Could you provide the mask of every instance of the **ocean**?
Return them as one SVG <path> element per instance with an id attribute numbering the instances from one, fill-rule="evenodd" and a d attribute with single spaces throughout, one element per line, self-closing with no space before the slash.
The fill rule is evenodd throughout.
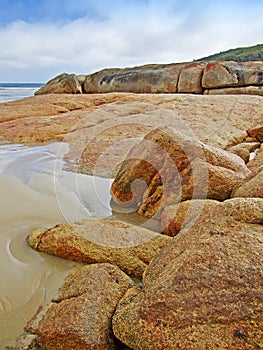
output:
<path id="1" fill-rule="evenodd" d="M 35 95 L 34 94 L 34 92 L 44 85 L 43 83 L 0 83 L 0 103 L 4 102 L 12 101 Z"/>

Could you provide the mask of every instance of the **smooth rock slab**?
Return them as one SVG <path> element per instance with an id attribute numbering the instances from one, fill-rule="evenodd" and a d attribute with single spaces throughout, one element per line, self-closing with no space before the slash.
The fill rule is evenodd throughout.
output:
<path id="1" fill-rule="evenodd" d="M 219 204 L 206 213 L 203 219 L 189 229 L 185 228 L 174 238 L 172 244 L 163 249 L 159 255 L 155 258 L 145 271 L 143 280 L 144 286 L 142 291 L 136 287 L 128 290 L 119 303 L 113 318 L 113 330 L 116 337 L 133 349 L 138 350 L 180 350 L 184 349 L 191 350 L 207 349 L 248 350 L 262 349 L 263 343 L 263 243 L 263 199 L 247 199 L 235 198 Z"/>
<path id="2" fill-rule="evenodd" d="M 40 229 L 33 232 L 28 236 L 27 240 L 30 246 L 34 249 L 67 259 L 91 263 L 102 262 L 112 263 L 120 267 L 124 271 L 129 274 L 140 278 L 143 272 L 152 259 L 156 256 L 165 245 L 170 243 L 171 238 L 154 232 L 139 226 L 136 226 L 116 220 L 91 219 L 81 221 L 73 225 L 63 224 L 58 225 L 48 230 Z"/>
<path id="3" fill-rule="evenodd" d="M 100 173 L 107 177 L 112 177 L 117 174 L 114 164 L 120 164 L 126 157 L 132 146 L 129 142 L 133 141 L 138 142 L 151 130 L 161 126 L 169 126 L 176 127 L 180 121 L 190 128 L 199 140 L 207 144 L 223 148 L 227 148 L 244 141 L 247 137 L 246 129 L 251 129 L 262 122 L 262 98 L 258 96 L 233 95 L 221 96 L 216 96 L 176 94 L 148 94 L 111 93 L 107 94 L 53 94 L 33 96 L 19 101 L 14 101 L 0 104 L 0 140 L 16 143 L 30 143 L 52 141 L 64 141 L 69 143 L 70 149 L 69 160 L 81 165 L 81 171 L 91 174 Z"/>

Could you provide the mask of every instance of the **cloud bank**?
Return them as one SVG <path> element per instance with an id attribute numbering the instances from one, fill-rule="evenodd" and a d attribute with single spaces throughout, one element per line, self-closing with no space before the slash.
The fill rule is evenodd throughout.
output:
<path id="1" fill-rule="evenodd" d="M 48 19 L 43 14 L 43 19 L 36 18 L 32 21 L 27 19 L 13 21 L 0 28 L 0 81 L 46 81 L 50 78 L 64 71 L 79 73 L 89 73 L 105 67 L 121 67 L 149 63 L 164 63 L 188 61 L 231 48 L 256 44 L 262 42 L 263 23 L 259 13 L 263 13 L 263 2 L 258 0 L 242 1 L 216 1 L 210 2 L 202 0 L 198 1 L 144 1 L 140 0 L 111 2 L 107 1 L 94 2 L 92 7 L 86 8 L 85 2 L 77 1 L 67 3 L 60 12 L 56 9 L 50 10 Z M 53 6 L 58 6 L 59 1 L 53 1 Z M 56 17 L 51 14 L 60 13 L 60 17 Z"/>

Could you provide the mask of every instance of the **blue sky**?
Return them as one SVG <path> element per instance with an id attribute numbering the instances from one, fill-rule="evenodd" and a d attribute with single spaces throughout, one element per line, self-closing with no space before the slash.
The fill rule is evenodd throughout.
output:
<path id="1" fill-rule="evenodd" d="M 74 72 L 78 74 L 87 74 L 106 67 L 120 67 L 151 63 L 166 63 L 188 61 L 231 48 L 254 45 L 263 42 L 263 0 L 126 0 L 0 0 L 0 82 L 20 81 L 44 82 L 63 72 Z"/>

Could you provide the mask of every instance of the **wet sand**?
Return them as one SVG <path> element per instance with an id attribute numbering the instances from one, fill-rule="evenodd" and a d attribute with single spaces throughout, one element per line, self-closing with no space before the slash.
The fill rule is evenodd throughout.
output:
<path id="1" fill-rule="evenodd" d="M 70 270 L 77 266 L 77 263 L 72 262 L 36 252 L 26 245 L 26 237 L 32 230 L 41 227 L 49 227 L 59 223 L 70 223 L 93 216 L 111 217 L 110 196 L 109 191 L 112 180 L 100 178 L 64 171 L 63 155 L 67 152 L 68 146 L 64 143 L 53 143 L 53 144 L 30 147 L 19 145 L 0 145 L 0 252 L 1 256 L 0 273 L 0 349 L 13 343 L 16 337 L 21 333 L 26 321 L 32 317 L 40 304 L 49 300 L 56 294 L 65 277 Z"/>

